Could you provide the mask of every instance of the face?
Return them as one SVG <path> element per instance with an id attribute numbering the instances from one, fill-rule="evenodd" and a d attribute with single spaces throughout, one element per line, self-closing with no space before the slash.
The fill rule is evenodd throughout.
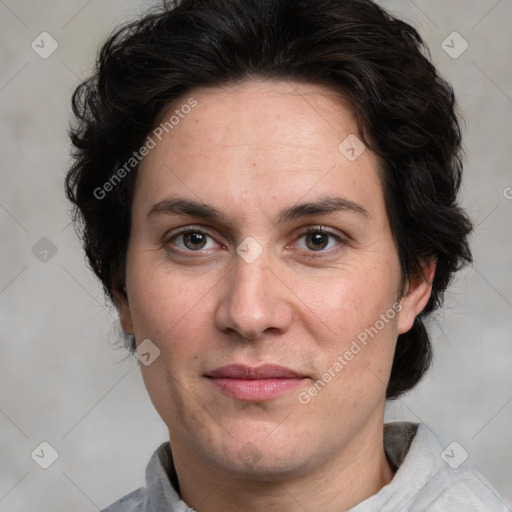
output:
<path id="1" fill-rule="evenodd" d="M 151 400 L 168 427 L 174 456 L 202 461 L 209 466 L 254 478 L 300 474 L 356 451 L 366 437 L 382 429 L 385 396 L 397 335 L 408 330 L 428 299 L 429 285 L 410 282 L 407 294 L 397 301 L 400 275 L 398 256 L 386 213 L 377 157 L 367 150 L 352 135 L 358 132 L 348 105 L 327 88 L 309 84 L 263 81 L 240 83 L 229 87 L 197 89 L 169 107 L 160 120 L 165 123 L 178 108 L 180 121 L 152 136 L 156 143 L 141 163 L 136 181 L 126 271 L 127 300 L 117 300 L 123 328 L 161 353 L 151 364 L 140 366 Z M 183 108 L 192 96 L 195 107 Z"/>

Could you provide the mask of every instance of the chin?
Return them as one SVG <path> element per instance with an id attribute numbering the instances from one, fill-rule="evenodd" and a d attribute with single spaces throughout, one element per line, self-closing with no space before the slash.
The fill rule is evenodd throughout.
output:
<path id="1" fill-rule="evenodd" d="M 295 477 L 308 472 L 311 468 L 313 459 L 312 455 L 305 451 L 303 442 L 300 446 L 285 445 L 281 442 L 276 443 L 261 439 L 252 441 L 245 438 L 237 442 L 221 448 L 218 453 L 210 453 L 209 457 L 216 466 L 220 467 L 227 472 L 231 472 L 235 474 L 241 479 L 264 481 L 268 482 Z"/>

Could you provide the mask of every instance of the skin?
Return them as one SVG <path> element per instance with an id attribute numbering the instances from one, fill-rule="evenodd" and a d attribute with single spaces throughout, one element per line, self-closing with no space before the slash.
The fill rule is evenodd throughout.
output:
<path id="1" fill-rule="evenodd" d="M 199 104 L 145 156 L 137 176 L 126 268 L 127 299 L 117 293 L 116 303 L 125 332 L 135 333 L 137 344 L 148 338 L 160 349 L 160 357 L 140 370 L 152 402 L 167 425 L 183 501 L 200 512 L 259 511 L 346 510 L 377 492 L 394 477 L 383 450 L 385 392 L 390 373 L 397 336 L 409 330 L 430 296 L 434 267 L 426 267 L 426 278 L 408 281 L 404 297 L 397 297 L 401 273 L 397 251 L 386 213 L 377 157 L 368 150 L 351 162 L 337 148 L 348 135 L 358 133 L 349 105 L 327 88 L 291 81 L 244 81 L 228 87 L 197 89 L 171 105 L 161 118 L 166 119 L 192 95 Z M 269 401 L 250 402 L 224 396 L 204 374 L 232 362 L 255 366 L 270 363 L 286 366 L 305 376 L 298 386 Z M 388 310 L 399 298 L 401 309 L 353 359 L 307 404 L 299 403 L 298 394 L 308 390 L 350 347 L 353 340 Z M 342 197 L 360 205 L 367 215 L 348 210 L 277 221 L 281 209 L 328 196 Z M 147 215 L 156 203 L 176 196 L 209 204 L 224 213 L 226 222 L 160 212 Z M 250 264 L 235 251 L 247 237 L 255 238 L 263 252 Z M 335 234 L 320 236 L 320 249 L 312 243 L 312 235 L 303 234 L 306 228 L 320 226 Z M 207 232 L 208 237 L 188 239 L 177 231 L 195 227 Z"/>

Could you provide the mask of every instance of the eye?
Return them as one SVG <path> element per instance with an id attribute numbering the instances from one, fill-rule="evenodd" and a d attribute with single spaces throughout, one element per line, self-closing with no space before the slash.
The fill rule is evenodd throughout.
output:
<path id="1" fill-rule="evenodd" d="M 301 248 L 300 243 L 298 244 L 300 249 L 305 249 L 307 251 L 314 251 L 316 252 L 330 249 L 343 242 L 342 238 L 331 231 L 321 227 L 310 227 L 299 236 L 298 240 L 304 239 L 304 243 Z"/>
<path id="2" fill-rule="evenodd" d="M 181 250 L 187 252 L 199 252 L 197 251 L 212 249 L 218 246 L 218 245 L 209 234 L 202 230 L 195 228 L 193 229 L 188 229 L 174 235 L 168 239 L 168 242 L 177 247 Z M 213 240 L 208 247 L 208 239 Z"/>

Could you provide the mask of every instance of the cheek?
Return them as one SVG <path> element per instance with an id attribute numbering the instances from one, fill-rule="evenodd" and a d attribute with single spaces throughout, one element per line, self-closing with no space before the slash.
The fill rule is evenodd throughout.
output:
<path id="1" fill-rule="evenodd" d="M 398 272 L 393 271 L 393 265 L 387 266 L 376 266 L 370 269 L 363 269 L 355 267 L 342 269 L 331 276 L 318 279 L 303 279 L 300 293 L 305 299 L 305 303 L 311 311 L 316 313 L 326 324 L 331 335 L 340 334 L 343 339 L 356 337 L 359 333 L 374 325 L 377 320 L 391 308 L 397 299 L 396 294 Z M 383 331 L 396 330 L 395 321 L 396 312 L 392 310 L 386 318 L 387 322 Z"/>
<path id="2" fill-rule="evenodd" d="M 191 274 L 187 275 L 185 273 L 167 268 L 165 262 L 155 262 L 154 255 L 149 254 L 145 257 L 134 258 L 127 267 L 127 285 L 130 292 L 130 309 L 136 335 L 138 339 L 143 336 L 157 340 L 172 337 L 175 332 L 183 328 L 183 323 L 187 323 L 187 328 L 192 330 L 196 327 L 195 323 L 187 322 L 188 315 L 204 306 L 205 300 L 213 284 L 207 275 L 203 278 L 199 279 Z"/>
<path id="3" fill-rule="evenodd" d="M 195 423 L 193 408 L 187 407 L 187 401 L 196 396 L 194 389 L 198 382 L 198 369 L 201 368 L 200 359 L 204 353 L 204 340 L 209 340 L 206 319 L 212 314 L 208 312 L 208 294 L 211 284 L 202 280 L 183 276 L 175 271 L 172 276 L 167 269 L 163 270 L 154 265 L 150 271 L 139 265 L 140 272 L 131 272 L 131 282 L 132 292 L 130 304 L 137 343 L 149 338 L 160 350 L 160 356 L 148 366 L 141 364 L 140 368 L 143 380 L 153 405 L 167 425 L 175 425 L 184 422 L 183 417 L 187 415 L 188 424 Z"/>
<path id="4" fill-rule="evenodd" d="M 333 402 L 339 402 L 340 396 L 344 396 L 343 402 L 345 407 L 350 407 L 350 403 L 361 403 L 368 397 L 380 398 L 384 395 L 394 355 L 400 306 L 396 299 L 396 285 L 398 277 L 398 271 L 393 272 L 393 265 L 372 268 L 371 271 L 346 273 L 336 281 L 332 281 L 326 291 L 319 297 L 320 287 L 312 296 L 311 309 L 316 311 L 328 326 L 325 337 L 316 336 L 318 344 L 325 353 L 323 365 L 324 372 L 322 380 L 334 383 L 324 397 Z"/>

